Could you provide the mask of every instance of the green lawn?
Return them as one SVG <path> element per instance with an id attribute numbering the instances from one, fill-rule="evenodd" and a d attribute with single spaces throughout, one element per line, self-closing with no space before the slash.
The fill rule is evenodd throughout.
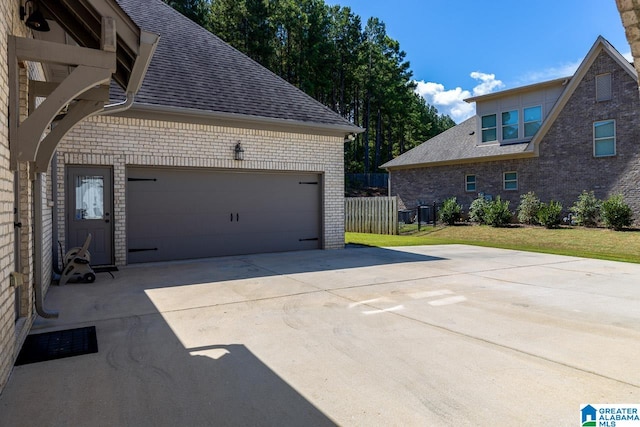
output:
<path id="1" fill-rule="evenodd" d="M 467 225 L 463 226 L 434 227 L 430 226 L 422 227 L 422 230 L 396 236 L 356 233 L 346 233 L 345 242 L 373 246 L 406 246 L 440 244 L 464 244 L 557 254 L 629 262 L 640 263 L 640 231 L 614 231 L 606 229 L 594 229 L 578 227 L 569 227 L 551 230 L 540 227 L 525 227 L 495 228 L 487 226 Z"/>

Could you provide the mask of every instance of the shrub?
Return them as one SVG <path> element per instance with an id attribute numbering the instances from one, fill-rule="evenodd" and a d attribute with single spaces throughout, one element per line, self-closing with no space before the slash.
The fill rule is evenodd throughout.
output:
<path id="1" fill-rule="evenodd" d="M 445 222 L 449 225 L 454 225 L 456 221 L 460 219 L 462 208 L 457 202 L 456 197 L 452 197 L 444 201 L 442 206 L 439 212 L 439 218 L 441 222 Z"/>
<path id="2" fill-rule="evenodd" d="M 622 228 L 630 226 L 632 222 L 632 212 L 630 207 L 625 203 L 621 194 L 617 194 L 602 202 L 601 211 L 602 218 L 606 227 L 615 229 L 616 230 L 621 230 Z"/>
<path id="3" fill-rule="evenodd" d="M 600 216 L 601 206 L 602 202 L 596 198 L 593 191 L 589 192 L 585 190 L 579 195 L 578 199 L 570 209 L 570 212 L 573 214 L 578 225 L 582 225 L 588 227 L 593 227 L 597 225 Z"/>
<path id="4" fill-rule="evenodd" d="M 562 205 L 558 202 L 553 200 L 548 203 L 541 203 L 539 210 L 537 214 L 537 219 L 539 223 L 547 228 L 554 228 L 560 225 L 561 221 Z"/>
<path id="5" fill-rule="evenodd" d="M 512 218 L 512 213 L 509 209 L 509 201 L 502 201 L 499 195 L 495 200 L 488 203 L 487 208 L 486 206 L 484 217 L 485 223 L 494 227 L 499 227 L 504 226 L 510 223 Z"/>
<path id="6" fill-rule="evenodd" d="M 518 213 L 518 221 L 522 223 L 531 224 L 537 223 L 537 217 L 539 209 L 541 204 L 540 199 L 536 196 L 534 192 L 529 192 L 520 196 L 520 200 L 521 198 L 520 204 L 517 209 Z"/>
<path id="7" fill-rule="evenodd" d="M 485 218 L 486 210 L 490 202 L 485 199 L 484 195 L 479 194 L 477 198 L 471 203 L 469 210 L 469 219 L 473 222 L 481 224 L 485 224 Z"/>

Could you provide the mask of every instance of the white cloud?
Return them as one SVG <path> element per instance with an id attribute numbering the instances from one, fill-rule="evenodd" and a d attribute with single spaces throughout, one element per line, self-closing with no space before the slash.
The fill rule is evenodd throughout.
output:
<path id="1" fill-rule="evenodd" d="M 536 71 L 532 71 L 527 73 L 521 77 L 515 86 L 519 86 L 531 84 L 567 77 L 573 76 L 582 61 L 582 59 L 572 62 L 563 64 L 559 66 Z"/>
<path id="2" fill-rule="evenodd" d="M 476 71 L 470 73 L 470 77 L 478 82 L 471 90 L 466 90 L 459 87 L 452 89 L 446 89 L 442 84 L 433 82 L 417 81 L 416 92 L 424 98 L 431 105 L 435 106 L 441 114 L 449 115 L 456 123 L 460 123 L 475 114 L 475 104 L 464 102 L 464 100 L 473 96 L 480 96 L 505 88 L 504 83 L 493 74 Z M 525 74 L 508 86 L 517 87 L 572 76 L 580 65 L 583 59 L 537 71 L 532 71 Z M 629 61 L 633 62 L 632 53 L 628 52 L 621 55 Z"/>
<path id="3" fill-rule="evenodd" d="M 504 87 L 503 81 L 495 79 L 495 74 L 490 74 L 482 73 L 477 71 L 471 73 L 470 77 L 483 82 L 473 88 L 474 96 L 479 96 L 487 94 L 492 92 L 497 89 Z"/>
<path id="4" fill-rule="evenodd" d="M 483 95 L 504 87 L 502 81 L 496 79 L 494 74 L 483 73 L 476 71 L 470 74 L 471 77 L 479 82 L 471 91 L 465 90 L 460 87 L 453 89 L 446 90 L 444 86 L 439 83 L 419 81 L 417 82 L 416 92 L 424 98 L 431 105 L 435 106 L 440 113 L 448 115 L 457 123 L 461 122 L 475 114 L 475 104 L 464 102 L 464 100 L 473 96 L 478 96 Z"/>
<path id="5" fill-rule="evenodd" d="M 566 63 L 555 67 L 549 67 L 549 68 L 537 71 L 532 71 L 525 74 L 516 82 L 514 83 L 514 87 L 538 83 L 551 80 L 573 76 L 584 59 L 582 58 L 575 61 Z M 629 62 L 634 62 L 631 52 L 627 52 L 621 55 Z"/>

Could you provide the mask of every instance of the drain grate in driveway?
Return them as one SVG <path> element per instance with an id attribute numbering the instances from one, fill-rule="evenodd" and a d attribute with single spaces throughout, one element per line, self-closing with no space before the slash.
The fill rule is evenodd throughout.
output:
<path id="1" fill-rule="evenodd" d="M 81 328 L 57 331 L 31 335 L 27 337 L 15 364 L 16 366 L 21 365 L 87 354 L 98 352 L 96 330 L 95 326 Z"/>

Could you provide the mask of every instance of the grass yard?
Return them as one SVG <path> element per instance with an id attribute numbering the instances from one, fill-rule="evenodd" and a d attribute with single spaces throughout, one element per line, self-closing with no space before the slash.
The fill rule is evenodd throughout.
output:
<path id="1" fill-rule="evenodd" d="M 422 227 L 422 231 L 414 231 L 409 234 L 394 236 L 357 233 L 346 233 L 345 239 L 346 243 L 385 247 L 394 246 L 407 246 L 441 244 L 465 244 L 528 251 L 610 260 L 640 263 L 640 230 L 616 231 L 597 228 L 570 227 L 555 229 L 547 229 L 540 227 L 523 227 L 496 228 L 488 226 L 466 225 L 460 226 Z"/>

